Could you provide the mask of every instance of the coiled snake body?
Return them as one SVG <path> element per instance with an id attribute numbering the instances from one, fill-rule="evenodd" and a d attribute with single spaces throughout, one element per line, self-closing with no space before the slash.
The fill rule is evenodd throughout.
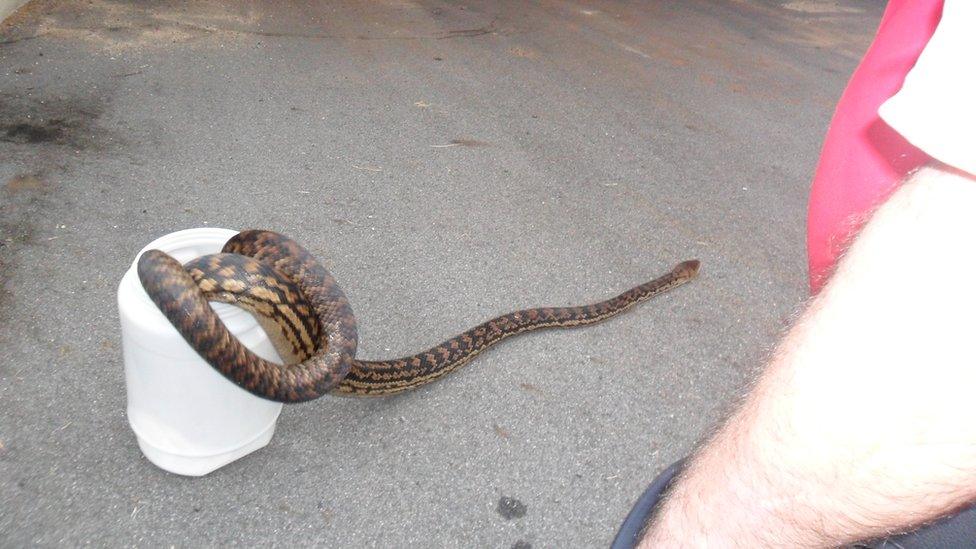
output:
<path id="1" fill-rule="evenodd" d="M 138 274 L 147 293 L 187 342 L 214 368 L 250 393 L 280 402 L 303 402 L 329 393 L 353 396 L 377 396 L 398 393 L 427 384 L 459 368 L 493 344 L 511 336 L 543 328 L 566 328 L 596 323 L 696 277 L 700 265 L 697 260 L 684 261 L 663 276 L 601 302 L 585 306 L 525 309 L 496 317 L 418 354 L 393 360 L 363 361 L 355 358 L 358 338 L 356 320 L 348 300 L 330 273 L 313 256 L 292 239 L 270 231 L 248 230 L 237 234 L 225 244 L 221 253 L 204 256 L 183 265 L 160 250 L 149 250 L 138 259 Z M 232 335 L 210 307 L 209 301 L 231 302 L 251 311 L 266 329 L 280 355 L 295 363 L 282 365 L 259 358 Z"/>

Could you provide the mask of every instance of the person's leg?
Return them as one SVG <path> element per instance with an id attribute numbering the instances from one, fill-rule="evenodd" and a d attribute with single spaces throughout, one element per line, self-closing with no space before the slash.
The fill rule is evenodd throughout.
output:
<path id="1" fill-rule="evenodd" d="M 816 296 L 790 329 L 736 411 L 697 450 L 662 501 L 642 542 L 642 547 L 719 545 L 818 547 L 850 544 L 927 524 L 976 502 L 976 412 L 971 391 L 976 384 L 976 343 L 971 334 L 972 311 L 976 310 L 976 289 L 969 274 L 976 269 L 976 251 L 970 240 L 976 229 L 976 176 L 935 164 L 918 171 L 876 211 L 845 254 L 824 290 Z"/>
<path id="2" fill-rule="evenodd" d="M 954 515 L 935 522 L 915 531 L 878 540 L 861 542 L 853 545 L 854 549 L 913 549 L 976 548 L 976 505 Z M 646 489 L 638 499 L 619 528 L 610 549 L 634 549 L 639 541 L 644 530 L 659 503 L 686 461 L 680 460 L 662 471 Z"/>
<path id="3" fill-rule="evenodd" d="M 889 1 L 876 37 L 839 101 L 825 141 L 810 196 L 808 227 L 808 247 L 811 289 L 816 293 L 821 288 L 844 245 L 865 217 L 864 213 L 883 201 L 909 171 L 926 161 L 927 157 L 881 121 L 876 113 L 880 105 L 899 89 L 905 76 L 934 32 L 941 15 L 943 0 Z M 873 548 L 902 547 L 976 547 L 976 506 L 915 532 L 858 545 Z"/>
<path id="4" fill-rule="evenodd" d="M 906 142 L 878 118 L 877 110 L 881 103 L 896 92 L 937 25 L 941 12 L 942 0 L 890 0 L 877 36 L 848 85 L 838 105 L 826 139 L 810 196 L 808 227 L 808 247 L 811 289 L 816 293 L 827 278 L 842 247 L 868 211 L 881 202 L 897 187 L 904 175 L 927 160 L 926 156 Z M 864 547 L 967 547 L 976 539 L 976 509 L 970 509 L 912 533 L 860 545 Z M 632 547 L 679 468 L 679 464 L 675 464 L 662 473 L 648 488 L 631 511 L 614 540 L 613 548 Z"/>

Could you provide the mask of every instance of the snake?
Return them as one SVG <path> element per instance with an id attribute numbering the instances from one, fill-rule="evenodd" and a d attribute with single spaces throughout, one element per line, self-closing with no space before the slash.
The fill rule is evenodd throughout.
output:
<path id="1" fill-rule="evenodd" d="M 492 318 L 426 350 L 399 359 L 369 361 L 357 359 L 358 325 L 349 301 L 331 273 L 315 257 L 293 239 L 271 230 L 244 230 L 228 240 L 219 253 L 204 255 L 183 264 L 161 250 L 148 250 L 138 258 L 137 273 L 146 293 L 187 343 L 214 369 L 251 394 L 270 400 L 287 403 L 309 402 L 326 394 L 360 397 L 393 395 L 421 387 L 459 369 L 488 348 L 509 337 L 545 328 L 569 328 L 593 324 L 617 315 L 642 302 L 696 278 L 700 267 L 698 259 L 681 262 L 666 274 L 606 300 L 587 305 L 522 309 Z M 251 312 L 261 324 L 284 363 L 265 360 L 244 346 L 225 326 L 209 302 L 231 303 Z"/>

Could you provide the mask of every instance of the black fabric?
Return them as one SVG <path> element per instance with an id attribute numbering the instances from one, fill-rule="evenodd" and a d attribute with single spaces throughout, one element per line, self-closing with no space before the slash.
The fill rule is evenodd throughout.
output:
<path id="1" fill-rule="evenodd" d="M 631 549 L 635 547 L 643 530 L 660 498 L 680 470 L 683 464 L 683 460 L 671 465 L 655 478 L 637 501 L 620 527 L 610 549 Z"/>
<path id="2" fill-rule="evenodd" d="M 890 537 L 879 541 L 856 544 L 855 547 L 874 549 L 897 549 L 976 548 L 976 506 L 964 510 L 950 517 L 941 520 L 910 533 Z"/>
<path id="3" fill-rule="evenodd" d="M 958 513 L 912 532 L 874 541 L 854 544 L 852 547 L 860 549 L 958 549 L 976 548 L 976 504 Z M 684 459 L 668 467 L 650 484 L 637 501 L 620 527 L 616 536 L 611 545 L 611 549 L 633 549 L 639 541 L 638 537 L 642 532 L 661 497 L 680 470 L 684 462 Z"/>

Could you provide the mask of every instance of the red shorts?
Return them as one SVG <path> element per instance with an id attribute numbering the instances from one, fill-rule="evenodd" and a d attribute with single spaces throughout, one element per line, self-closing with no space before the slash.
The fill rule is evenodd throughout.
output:
<path id="1" fill-rule="evenodd" d="M 927 162 L 929 157 L 909 143 L 879 118 L 877 111 L 881 104 L 899 90 L 904 79 L 935 30 L 941 16 L 943 0 L 890 0 L 872 44 L 854 73 L 837 106 L 826 137 L 812 186 L 809 203 L 807 248 L 811 291 L 818 292 L 830 274 L 840 253 L 874 208 L 883 202 L 897 187 L 906 174 Z"/>

